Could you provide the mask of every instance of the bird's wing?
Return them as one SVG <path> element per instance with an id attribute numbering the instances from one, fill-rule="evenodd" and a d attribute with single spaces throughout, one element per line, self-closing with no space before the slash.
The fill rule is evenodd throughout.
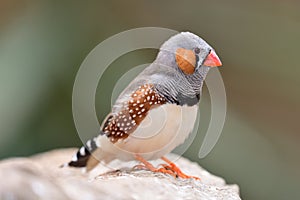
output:
<path id="1" fill-rule="evenodd" d="M 98 137 L 108 137 L 111 142 L 114 143 L 120 140 L 126 139 L 139 125 L 144 119 L 147 115 L 150 110 L 160 105 L 167 103 L 167 100 L 158 93 L 156 88 L 157 84 L 153 83 L 149 83 L 149 74 L 144 76 L 142 72 L 136 79 L 132 81 L 129 85 L 120 95 L 112 109 L 112 112 L 106 117 L 101 126 L 100 135 L 87 141 L 86 145 L 80 148 L 77 153 L 68 164 L 69 166 L 78 167 L 84 167 L 88 165 L 92 168 L 98 161 L 95 160 L 91 154 L 96 151 L 98 147 L 97 143 Z M 87 162 L 91 163 L 94 159 L 95 163 L 89 164 Z"/>
<path id="2" fill-rule="evenodd" d="M 121 102 L 116 101 L 118 102 L 117 109 L 113 109 L 113 113 L 104 121 L 101 131 L 110 139 L 110 141 L 114 143 L 121 139 L 125 139 L 134 131 L 147 115 L 150 110 L 158 106 L 166 103 L 166 100 L 156 92 L 154 85 L 149 83 L 140 86 L 135 90 L 128 95 L 125 99 L 123 98 Z"/>

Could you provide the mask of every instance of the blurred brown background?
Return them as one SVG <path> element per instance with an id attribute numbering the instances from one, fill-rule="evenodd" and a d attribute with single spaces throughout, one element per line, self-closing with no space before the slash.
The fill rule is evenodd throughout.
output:
<path id="1" fill-rule="evenodd" d="M 300 193 L 300 147 L 299 143 L 300 135 L 299 121 L 300 107 L 299 77 L 300 73 L 299 58 L 300 34 L 300 2 L 295 0 L 281 1 L 277 0 L 227 1 L 111 1 L 2 1 L 0 6 L 0 158 L 15 156 L 25 156 L 54 148 L 80 146 L 81 142 L 74 127 L 71 102 L 73 85 L 77 70 L 85 57 L 97 44 L 112 35 L 131 28 L 150 26 L 166 27 L 180 31 L 188 30 L 199 35 L 215 47 L 224 65 L 220 70 L 223 76 L 228 98 L 228 111 L 225 127 L 219 141 L 212 152 L 204 160 L 197 157 L 210 115 L 209 96 L 205 88 L 201 106 L 201 127 L 196 139 L 185 155 L 205 167 L 213 173 L 222 176 L 230 183 L 236 183 L 240 186 L 242 199 L 300 199 Z M 97 108 L 100 122 L 110 109 L 110 94 L 115 83 L 123 74 L 134 66 L 153 61 L 157 50 L 140 50 L 124 55 L 114 62 L 106 72 L 106 77 L 100 81 L 97 93 Z"/>

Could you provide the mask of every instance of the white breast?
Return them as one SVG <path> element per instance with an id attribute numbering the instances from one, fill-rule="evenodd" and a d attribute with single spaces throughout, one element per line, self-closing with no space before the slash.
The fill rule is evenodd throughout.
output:
<path id="1" fill-rule="evenodd" d="M 122 160 L 132 160 L 136 154 L 142 155 L 146 159 L 150 160 L 153 159 L 157 159 L 172 151 L 176 147 L 184 142 L 188 135 L 192 132 L 197 117 L 198 105 L 190 106 L 180 106 L 173 104 L 166 104 L 153 109 L 152 109 L 136 130 L 125 140 L 121 141 L 121 140 L 114 144 L 109 141 L 106 137 L 100 137 L 98 141 L 100 144 L 101 150 L 109 155 Z M 100 157 L 108 157 L 104 155 Z"/>

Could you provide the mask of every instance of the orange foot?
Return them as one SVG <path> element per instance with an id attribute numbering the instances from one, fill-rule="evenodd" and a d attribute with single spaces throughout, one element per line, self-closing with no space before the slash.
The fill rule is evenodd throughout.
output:
<path id="1" fill-rule="evenodd" d="M 136 159 L 144 164 L 142 165 L 138 165 L 133 168 L 146 169 L 148 169 L 153 172 L 158 172 L 172 175 L 174 178 L 178 177 L 186 179 L 194 178 L 196 180 L 200 180 L 200 178 L 193 176 L 189 176 L 185 174 L 173 163 L 168 159 L 165 157 L 160 158 L 169 164 L 162 164 L 163 167 L 161 168 L 155 168 L 152 164 L 147 161 L 142 157 L 140 155 L 136 155 Z"/>
<path id="2" fill-rule="evenodd" d="M 192 178 L 196 180 L 200 180 L 200 178 L 195 176 L 190 176 L 183 173 L 175 164 L 165 157 L 161 157 L 162 161 L 163 160 L 167 163 L 169 164 L 167 165 L 164 164 L 163 167 L 166 169 L 173 171 L 175 173 L 176 173 L 177 176 L 185 179 L 189 179 Z"/>

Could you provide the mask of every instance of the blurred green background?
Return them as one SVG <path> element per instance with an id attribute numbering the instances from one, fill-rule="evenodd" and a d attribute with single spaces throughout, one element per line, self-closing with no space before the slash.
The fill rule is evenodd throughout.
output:
<path id="1" fill-rule="evenodd" d="M 300 38 L 300 2 L 295 0 L 279 1 L 280 0 L 224 1 L 106 1 L 18 1 L 1 0 L 0 13 L 0 159 L 15 156 L 25 156 L 55 148 L 80 146 L 81 142 L 76 132 L 72 116 L 72 89 L 76 74 L 82 61 L 91 50 L 99 43 L 112 35 L 131 28 L 150 26 L 166 27 L 180 31 L 188 30 L 199 35 L 215 47 L 224 65 L 220 70 L 226 87 L 228 102 L 228 111 L 224 129 L 219 141 L 211 153 L 204 159 L 199 159 L 197 155 L 206 130 L 210 114 L 209 95 L 204 87 L 204 97 L 201 102 L 201 127 L 196 139 L 184 156 L 198 162 L 212 173 L 222 176 L 230 183 L 235 183 L 240 185 L 242 199 L 300 199 L 300 147 L 299 143 L 300 135 L 299 119 L 300 109 L 300 78 L 299 54 Z M 100 82 L 97 91 L 97 109 L 100 122 L 109 111 L 111 94 L 115 83 L 123 74 L 134 66 L 153 61 L 157 50 L 140 50 L 123 55 L 111 65 Z"/>

